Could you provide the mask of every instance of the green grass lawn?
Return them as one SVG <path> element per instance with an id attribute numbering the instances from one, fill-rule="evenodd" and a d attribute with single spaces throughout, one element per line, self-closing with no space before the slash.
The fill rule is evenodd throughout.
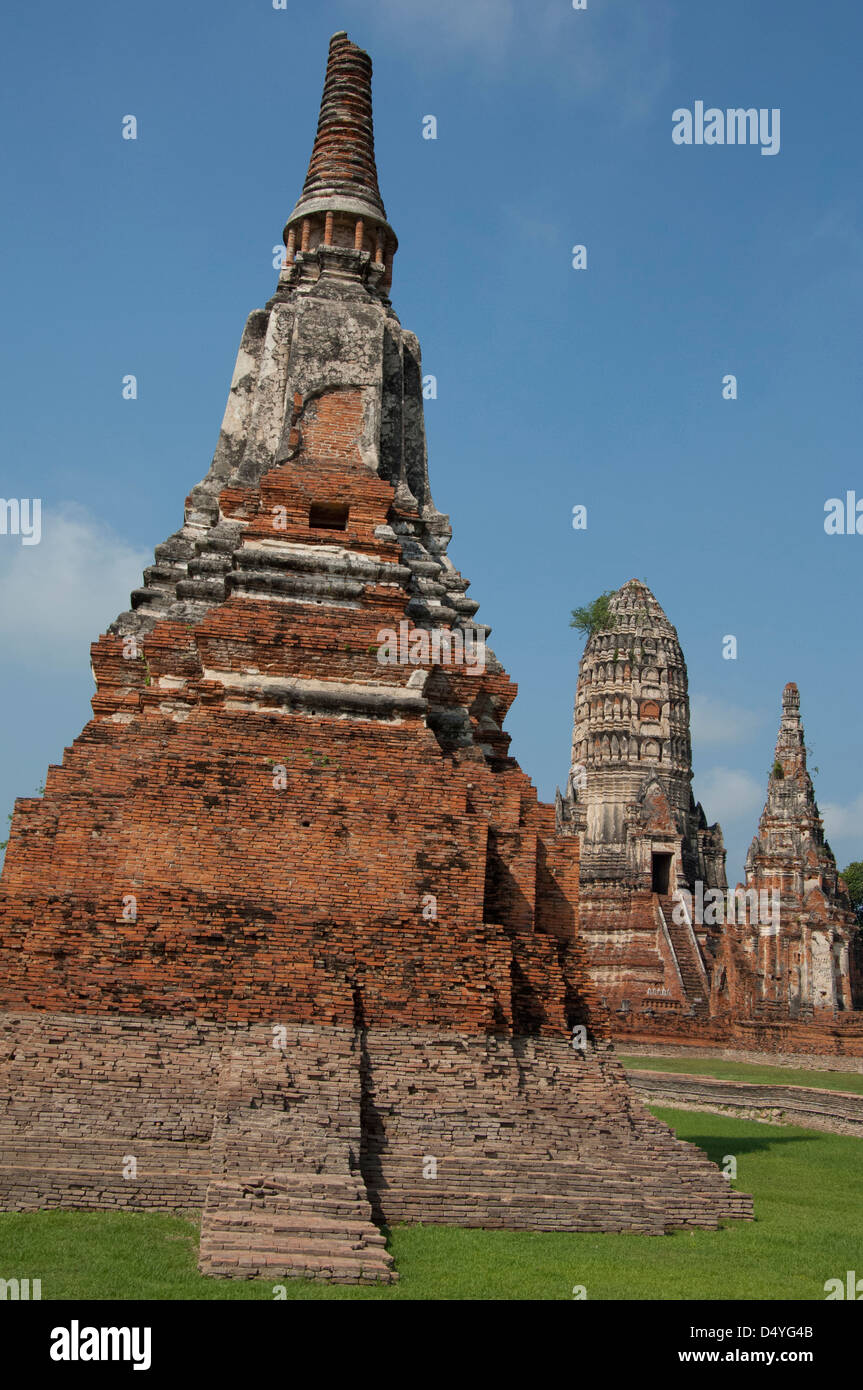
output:
<path id="1" fill-rule="evenodd" d="M 401 1275 L 399 1284 L 386 1288 L 328 1285 L 296 1280 L 285 1283 L 289 1299 L 571 1299 L 574 1285 L 586 1286 L 588 1300 L 635 1299 L 824 1299 L 824 1282 L 854 1269 L 863 1274 L 863 1193 L 861 1189 L 861 1140 L 788 1127 L 777 1127 L 706 1114 L 658 1109 L 653 1112 L 719 1162 L 729 1153 L 739 1161 L 737 1187 L 755 1194 L 755 1223 L 730 1222 L 718 1232 L 678 1233 L 664 1237 L 486 1231 L 402 1225 L 391 1232 L 391 1248 Z M 195 1272 L 197 1221 L 151 1214 L 49 1212 L 0 1214 L 0 1276 L 41 1277 L 43 1298 L 271 1299 L 273 1281 L 231 1281 L 204 1279 Z"/>
<path id="2" fill-rule="evenodd" d="M 796 1085 L 826 1090 L 850 1092 L 863 1095 L 863 1073 L 849 1072 L 806 1071 L 789 1068 L 736 1062 L 731 1060 L 700 1057 L 670 1057 L 628 1056 L 620 1054 L 617 1058 L 626 1069 L 671 1072 L 712 1077 L 717 1079 L 766 1084 Z"/>

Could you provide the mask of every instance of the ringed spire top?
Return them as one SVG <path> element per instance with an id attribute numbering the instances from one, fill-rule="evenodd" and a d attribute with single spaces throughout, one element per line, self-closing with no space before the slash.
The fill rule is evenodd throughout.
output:
<path id="1" fill-rule="evenodd" d="M 391 278 L 392 259 L 399 243 L 387 220 L 379 188 L 375 159 L 371 81 L 372 63 L 369 55 L 352 42 L 343 30 L 331 37 L 316 137 L 302 193 L 283 230 L 289 265 L 298 252 L 312 251 L 322 245 L 369 252 L 372 262 L 386 266 L 385 284 Z"/>

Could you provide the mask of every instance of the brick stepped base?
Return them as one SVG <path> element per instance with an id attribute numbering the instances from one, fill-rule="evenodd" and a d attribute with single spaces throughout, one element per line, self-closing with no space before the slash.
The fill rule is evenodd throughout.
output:
<path id="1" fill-rule="evenodd" d="M 123 1177 L 130 1144 L 102 1144 L 93 1139 L 31 1144 L 12 1138 L 0 1124 L 0 1209 L 28 1211 L 61 1207 L 84 1209 L 123 1209 L 200 1210 L 213 1172 L 209 1146 L 200 1151 L 176 1151 L 176 1146 L 136 1145 L 132 1153 L 137 1163 L 136 1177 Z"/>
<path id="2" fill-rule="evenodd" d="M 398 1031 L 380 1030 L 368 1039 L 370 1062 L 364 1110 L 362 1168 L 376 1218 L 390 1225 L 417 1220 L 469 1226 L 517 1229 L 662 1233 L 675 1228 L 715 1228 L 721 1219 L 753 1217 L 752 1198 L 734 1190 L 698 1148 L 679 1140 L 636 1100 L 613 1053 L 599 1045 L 582 1056 L 559 1039 L 467 1039 L 456 1034 L 415 1034 L 408 1040 Z"/>
<path id="3" fill-rule="evenodd" d="M 371 1211 L 362 1180 L 350 1175 L 292 1173 L 241 1182 L 215 1181 L 209 1185 L 202 1219 L 199 1267 L 203 1274 L 219 1277 L 321 1278 L 336 1282 L 369 1283 L 393 1282 L 397 1277 L 383 1237 L 371 1221 Z"/>
<path id="4" fill-rule="evenodd" d="M 659 1234 L 678 1227 L 714 1229 L 722 1219 L 752 1217 L 751 1198 L 735 1191 L 698 1148 L 680 1141 L 636 1099 L 612 1050 L 600 1042 L 576 1053 L 564 1038 L 481 1036 L 443 1029 L 361 1029 L 287 1024 L 277 1048 L 269 1025 L 0 1013 L 0 1208 L 203 1209 L 201 1271 L 219 1276 L 387 1281 L 394 1275 L 378 1226 L 417 1221 L 491 1228 Z M 137 1161 L 135 1179 L 122 1176 L 130 1155 Z"/>
<path id="5" fill-rule="evenodd" d="M 680 1188 L 674 1213 L 656 1191 L 656 1173 L 631 1171 L 631 1177 L 610 1176 L 601 1163 L 592 1168 L 548 1158 L 543 1162 L 521 1161 L 516 1154 L 500 1160 L 482 1158 L 460 1163 L 450 1159 L 439 1165 L 436 1179 L 416 1181 L 416 1166 L 411 1160 L 388 1164 L 388 1180 L 382 1196 L 386 1210 L 406 1219 L 411 1211 L 424 1209 L 426 1223 L 513 1229 L 613 1232 L 627 1231 L 659 1236 L 679 1228 L 717 1228 L 720 1220 L 728 1218 L 752 1219 L 752 1198 L 731 1189 L 707 1197 L 698 1182 Z"/>

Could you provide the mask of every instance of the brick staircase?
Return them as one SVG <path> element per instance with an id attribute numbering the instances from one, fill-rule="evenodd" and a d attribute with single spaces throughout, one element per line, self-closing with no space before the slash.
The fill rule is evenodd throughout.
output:
<path id="1" fill-rule="evenodd" d="M 668 894 L 656 894 L 655 898 L 667 930 L 682 978 L 686 999 L 696 1017 L 705 1020 L 709 1018 L 709 984 L 699 949 L 689 924 L 675 922 L 674 917 L 675 904 Z"/>
<path id="2" fill-rule="evenodd" d="M 215 1277 L 314 1278 L 347 1283 L 389 1283 L 398 1279 L 383 1236 L 372 1222 L 370 1208 L 362 1180 L 349 1174 L 280 1174 L 253 1180 L 215 1180 L 209 1184 L 202 1218 L 199 1263 L 201 1273 Z"/>

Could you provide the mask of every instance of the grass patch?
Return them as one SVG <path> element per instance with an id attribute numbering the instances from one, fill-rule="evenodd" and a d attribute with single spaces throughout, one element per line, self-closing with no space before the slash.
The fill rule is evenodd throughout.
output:
<path id="1" fill-rule="evenodd" d="M 618 1059 L 625 1068 L 633 1070 L 649 1070 L 710 1077 L 715 1079 L 767 1084 L 797 1085 L 824 1090 L 849 1092 L 863 1095 L 863 1073 L 841 1072 L 807 1071 L 775 1066 L 736 1062 L 732 1060 L 708 1058 L 627 1056 L 619 1054 Z"/>
<path id="2" fill-rule="evenodd" d="M 755 1223 L 730 1222 L 720 1231 L 695 1231 L 662 1237 L 466 1230 L 439 1226 L 400 1226 L 391 1231 L 390 1245 L 402 1278 L 394 1287 L 342 1286 L 295 1280 L 285 1281 L 290 1300 L 570 1300 L 574 1285 L 585 1285 L 589 1300 L 642 1299 L 824 1299 L 824 1281 L 860 1267 L 863 1208 L 860 1186 L 861 1140 L 705 1114 L 656 1108 L 654 1113 L 719 1163 L 730 1153 L 738 1159 L 738 1187 L 755 1195 Z M 196 1274 L 197 1220 L 159 1214 L 56 1211 L 0 1214 L 0 1276 L 41 1278 L 43 1299 L 271 1300 L 273 1281 L 208 1280 Z"/>

